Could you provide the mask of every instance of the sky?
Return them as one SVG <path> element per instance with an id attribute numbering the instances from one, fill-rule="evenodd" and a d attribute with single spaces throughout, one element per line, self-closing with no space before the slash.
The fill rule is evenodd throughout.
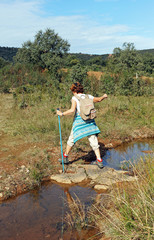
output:
<path id="1" fill-rule="evenodd" d="M 70 45 L 70 53 L 104 54 L 109 54 L 113 52 L 114 48 L 118 47 L 122 48 L 123 42 L 134 43 L 136 49 L 138 50 L 154 48 L 154 0 L 0 0 L 0 47 L 22 47 L 23 42 L 31 41 L 33 42 L 36 34 L 40 30 L 44 31 L 49 28 L 55 31 L 62 39 L 67 40 Z"/>

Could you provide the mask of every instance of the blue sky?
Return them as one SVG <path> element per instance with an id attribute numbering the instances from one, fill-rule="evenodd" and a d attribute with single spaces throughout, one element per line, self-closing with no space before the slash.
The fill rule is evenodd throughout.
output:
<path id="1" fill-rule="evenodd" d="M 145 49 L 154 48 L 154 0 L 0 0 L 0 46 L 9 47 L 21 47 L 23 43 L 29 40 L 33 41 L 36 33 L 40 30 L 44 31 L 48 28 L 54 29 L 55 32 L 64 39 L 68 41 L 71 45 L 70 50 L 71 53 L 76 53 L 101 54 L 112 53 L 115 47 L 122 47 L 123 42 L 129 42 L 135 44 L 136 49 Z"/>

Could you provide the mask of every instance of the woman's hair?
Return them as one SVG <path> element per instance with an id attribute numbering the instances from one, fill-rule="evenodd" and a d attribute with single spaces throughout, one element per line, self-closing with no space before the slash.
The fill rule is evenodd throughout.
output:
<path id="1" fill-rule="evenodd" d="M 77 83 L 73 83 L 70 89 L 71 89 L 72 92 L 81 93 L 83 93 L 84 92 L 83 87 L 79 82 L 75 82 Z"/>

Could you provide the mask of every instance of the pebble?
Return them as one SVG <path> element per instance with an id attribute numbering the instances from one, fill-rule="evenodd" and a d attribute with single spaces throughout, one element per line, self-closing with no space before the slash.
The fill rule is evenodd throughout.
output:
<path id="1" fill-rule="evenodd" d="M 22 164 L 21 169 L 25 169 L 26 168 L 24 164 L 23 166 Z"/>

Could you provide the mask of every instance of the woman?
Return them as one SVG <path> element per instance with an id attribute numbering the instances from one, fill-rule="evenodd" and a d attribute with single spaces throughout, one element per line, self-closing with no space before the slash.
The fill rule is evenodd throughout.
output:
<path id="1" fill-rule="evenodd" d="M 64 154 L 64 163 L 67 164 L 69 163 L 68 156 L 69 153 L 74 144 L 80 139 L 87 136 L 90 143 L 90 145 L 94 151 L 96 156 L 96 162 L 99 168 L 103 168 L 103 161 L 101 158 L 100 152 L 97 135 L 101 132 L 100 131 L 95 122 L 94 119 L 86 121 L 83 120 L 80 115 L 80 105 L 79 101 L 76 97 L 85 98 L 83 87 L 79 82 L 72 84 L 71 88 L 70 88 L 73 93 L 74 96 L 72 98 L 72 104 L 70 109 L 64 112 L 57 110 L 57 113 L 59 116 L 63 116 L 75 113 L 72 130 L 71 129 L 71 133 L 67 142 L 66 150 Z M 102 95 L 104 96 L 98 97 L 93 97 L 92 95 L 88 95 L 93 101 L 94 103 L 99 102 L 100 102 L 106 98 L 107 98 L 107 94 Z"/>

